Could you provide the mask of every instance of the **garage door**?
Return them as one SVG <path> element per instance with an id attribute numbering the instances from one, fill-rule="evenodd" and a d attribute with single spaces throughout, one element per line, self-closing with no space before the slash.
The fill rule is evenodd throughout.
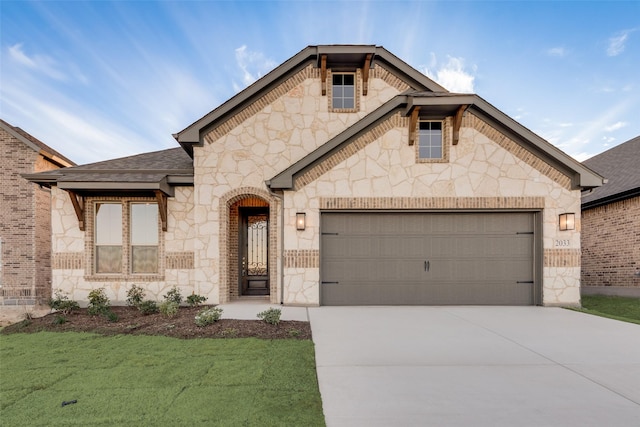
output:
<path id="1" fill-rule="evenodd" d="M 321 217 L 321 304 L 326 305 L 531 305 L 535 303 L 534 270 L 534 213 L 323 213 Z"/>

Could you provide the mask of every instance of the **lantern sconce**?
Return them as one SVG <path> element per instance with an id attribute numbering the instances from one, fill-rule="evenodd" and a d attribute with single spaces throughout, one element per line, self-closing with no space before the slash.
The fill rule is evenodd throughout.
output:
<path id="1" fill-rule="evenodd" d="M 564 213 L 559 215 L 559 230 L 561 231 L 574 230 L 575 228 L 575 214 L 573 213 Z"/>
<path id="2" fill-rule="evenodd" d="M 300 231 L 301 231 L 305 230 L 306 226 L 306 214 L 302 212 L 298 212 L 297 214 L 296 212 L 296 229 Z"/>

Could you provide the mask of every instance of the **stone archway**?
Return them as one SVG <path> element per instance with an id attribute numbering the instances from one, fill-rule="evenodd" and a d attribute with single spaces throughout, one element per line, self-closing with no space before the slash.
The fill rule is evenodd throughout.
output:
<path id="1" fill-rule="evenodd" d="M 267 261 L 266 265 L 268 286 L 268 294 L 270 302 L 277 302 L 277 241 L 278 231 L 277 216 L 278 200 L 263 190 L 248 187 L 234 190 L 221 197 L 220 210 L 221 219 L 220 240 L 220 251 L 221 255 L 220 270 L 220 303 L 227 302 L 242 297 L 241 284 L 241 256 L 242 249 L 240 233 L 243 212 L 256 210 L 266 213 L 268 224 Z"/>

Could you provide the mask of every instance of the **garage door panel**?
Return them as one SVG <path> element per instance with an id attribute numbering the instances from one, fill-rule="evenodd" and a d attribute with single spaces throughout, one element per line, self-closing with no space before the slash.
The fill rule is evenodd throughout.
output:
<path id="1" fill-rule="evenodd" d="M 534 303 L 533 267 L 534 229 L 534 213 L 329 213 L 322 214 L 321 271 L 321 303 L 330 305 L 391 304 L 498 304 L 529 305 Z"/>

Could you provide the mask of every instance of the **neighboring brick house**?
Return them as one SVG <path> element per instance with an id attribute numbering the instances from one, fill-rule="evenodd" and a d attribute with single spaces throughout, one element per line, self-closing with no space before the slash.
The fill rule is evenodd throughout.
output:
<path id="1" fill-rule="evenodd" d="M 47 302 L 51 294 L 51 192 L 49 188 L 38 186 L 26 180 L 20 174 L 48 171 L 75 164 L 21 129 L 0 120 L 0 156 L 2 160 L 0 190 L 0 305 L 28 305 Z"/>
<path id="2" fill-rule="evenodd" d="M 582 290 L 584 294 L 608 294 L 640 296 L 640 136 L 628 141 L 587 160 L 582 163 L 606 178 L 607 182 L 601 187 L 584 192 L 582 198 Z"/>
<path id="3" fill-rule="evenodd" d="M 579 219 L 581 190 L 603 185 L 601 177 L 474 94 L 452 94 L 380 46 L 364 45 L 309 46 L 175 136 L 181 147 L 28 176 L 31 181 L 51 187 L 53 202 L 53 285 L 84 304 L 91 289 L 104 288 L 114 304 L 125 304 L 127 290 L 134 284 L 144 287 L 148 298 L 160 299 L 174 285 L 186 295 L 196 292 L 215 304 L 243 298 L 262 298 L 273 303 L 305 305 L 410 304 L 580 305 L 580 230 L 571 225 Z"/>

